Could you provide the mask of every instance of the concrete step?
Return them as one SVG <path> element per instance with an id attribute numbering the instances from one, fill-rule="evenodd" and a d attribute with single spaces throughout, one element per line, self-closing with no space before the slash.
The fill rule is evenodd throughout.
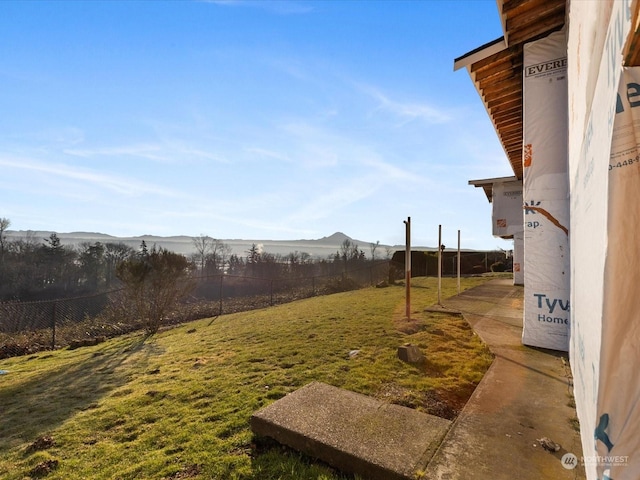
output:
<path id="1" fill-rule="evenodd" d="M 255 434 L 272 438 L 280 443 L 325 462 L 344 472 L 353 473 L 372 480 L 399 480 L 414 479 L 417 472 L 424 469 L 451 425 L 450 421 L 405 407 L 382 402 L 373 398 L 318 382 L 313 382 L 275 402 L 254 414 L 251 419 L 251 428 Z"/>

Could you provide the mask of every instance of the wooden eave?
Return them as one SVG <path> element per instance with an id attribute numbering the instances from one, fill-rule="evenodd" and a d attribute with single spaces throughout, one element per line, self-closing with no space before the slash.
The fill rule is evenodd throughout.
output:
<path id="1" fill-rule="evenodd" d="M 455 60 L 454 68 L 466 67 L 484 104 L 517 179 L 522 179 L 523 172 L 522 165 L 522 111 L 523 99 L 522 95 L 523 45 L 548 35 L 563 28 L 565 22 L 566 0 L 498 0 L 498 6 L 503 25 L 504 35 L 502 42 L 496 40 Z M 498 46 L 502 46 L 502 50 L 496 51 Z M 486 54 L 482 56 L 483 48 Z"/>

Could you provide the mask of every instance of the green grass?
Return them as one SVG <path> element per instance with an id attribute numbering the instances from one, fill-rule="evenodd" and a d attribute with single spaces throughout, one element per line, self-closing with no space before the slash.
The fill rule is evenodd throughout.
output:
<path id="1" fill-rule="evenodd" d="M 10 372 L 0 377 L 0 478 L 9 480 L 44 475 L 49 479 L 292 479 L 347 479 L 329 467 L 252 435 L 248 423 L 252 413 L 311 381 L 316 380 L 443 416 L 455 415 L 491 363 L 491 355 L 460 316 L 424 313 L 424 309 L 436 301 L 436 280 L 420 278 L 412 281 L 412 321 L 404 319 L 404 287 L 373 288 L 303 300 L 276 307 L 192 322 L 149 337 L 131 334 L 91 347 L 0 360 L 0 369 Z M 397 360 L 396 347 L 408 342 L 418 345 L 426 355 L 425 365 L 413 366 Z M 455 293 L 455 279 L 443 279 L 443 299 Z M 53 443 L 37 449 L 29 446 L 43 436 L 51 436 Z M 485 282 L 487 278 L 462 279 L 464 289 Z M 351 350 L 360 350 L 356 356 L 348 356 Z"/>

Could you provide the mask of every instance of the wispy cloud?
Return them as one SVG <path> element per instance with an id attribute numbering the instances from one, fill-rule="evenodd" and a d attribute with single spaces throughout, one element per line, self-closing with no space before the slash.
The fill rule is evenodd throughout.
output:
<path id="1" fill-rule="evenodd" d="M 372 144 L 359 141 L 347 134 L 301 120 L 281 125 L 280 129 L 286 134 L 290 151 L 289 156 L 307 168 L 327 168 L 338 167 L 342 169 L 349 168 L 350 173 L 361 171 L 368 173 L 372 172 L 389 182 L 398 180 L 414 182 L 420 180 L 416 173 L 394 164 Z"/>
<path id="2" fill-rule="evenodd" d="M 336 186 L 326 191 L 317 193 L 311 197 L 287 217 L 289 222 L 298 223 L 307 223 L 311 221 L 331 217 L 336 210 L 344 210 L 354 203 L 370 197 L 378 190 L 379 182 L 371 176 L 367 176 L 362 178 L 351 181 L 340 186 Z"/>
<path id="3" fill-rule="evenodd" d="M 174 142 L 170 141 L 165 143 L 154 143 L 138 144 L 110 147 L 64 149 L 63 153 L 74 156 L 86 158 L 107 156 L 108 157 L 119 157 L 124 156 L 140 158 L 152 161 L 164 163 L 173 163 L 190 158 L 197 158 L 209 160 L 222 163 L 228 163 L 227 159 L 219 155 L 207 151 L 200 148 L 192 147 L 181 142 Z"/>
<path id="4" fill-rule="evenodd" d="M 275 70 L 282 72 L 291 77 L 297 80 L 306 81 L 315 81 L 315 77 L 310 72 L 306 66 L 300 61 L 294 58 L 276 57 L 271 55 L 262 57 L 262 62 L 269 67 Z"/>
<path id="5" fill-rule="evenodd" d="M 289 163 L 292 161 L 287 154 L 280 153 L 275 151 L 262 148 L 254 147 L 249 147 L 244 149 L 248 153 L 256 155 L 260 157 L 265 157 L 271 159 Z"/>
<path id="6" fill-rule="evenodd" d="M 202 0 L 206 3 L 209 3 L 227 7 L 243 7 L 256 8 L 280 15 L 305 14 L 312 12 L 315 9 L 309 4 L 293 0 L 272 0 L 268 1 L 262 0 Z"/>
<path id="7" fill-rule="evenodd" d="M 145 194 L 151 194 L 172 197 L 179 195 L 168 189 L 135 180 L 115 176 L 83 168 L 79 168 L 63 164 L 46 164 L 23 158 L 4 158 L 0 156 L 0 167 L 33 172 L 47 175 L 50 178 L 62 178 L 79 182 L 85 185 L 90 184 L 100 188 L 108 190 L 124 196 L 135 197 Z"/>
<path id="8" fill-rule="evenodd" d="M 324 129 L 311 124 L 303 120 L 282 124 L 279 129 L 287 136 L 290 147 L 294 153 L 297 162 L 307 168 L 323 168 L 336 166 L 339 161 L 339 152 L 344 149 L 339 145 L 344 143 L 343 139 Z"/>
<path id="9" fill-rule="evenodd" d="M 363 85 L 357 85 L 357 88 L 363 93 L 374 99 L 377 104 L 375 110 L 387 112 L 399 118 L 402 125 L 415 120 L 423 121 L 432 124 L 437 124 L 449 122 L 452 118 L 444 111 L 422 102 L 415 102 L 399 101 L 392 98 L 375 87 Z"/>
<path id="10" fill-rule="evenodd" d="M 159 145 L 147 144 L 132 145 L 113 147 L 74 149 L 66 149 L 62 151 L 66 154 L 86 158 L 98 156 L 108 156 L 112 157 L 119 156 L 129 156 L 143 158 L 155 161 L 168 161 L 167 157 L 161 154 L 162 150 Z"/>
<path id="11" fill-rule="evenodd" d="M 281 124 L 280 129 L 286 138 L 287 156 L 300 172 L 294 172 L 295 178 L 305 178 L 305 184 L 294 191 L 295 201 L 289 203 L 289 213 L 286 218 L 288 224 L 301 225 L 313 220 L 330 218 L 340 212 L 347 212 L 355 203 L 370 202 L 375 203 L 379 198 L 383 198 L 390 191 L 399 191 L 403 188 L 422 188 L 422 186 L 432 186 L 432 181 L 425 177 L 420 173 L 394 163 L 385 152 L 379 149 L 375 144 L 360 140 L 346 132 L 303 120 Z M 312 171 L 311 176 L 303 170 Z"/>

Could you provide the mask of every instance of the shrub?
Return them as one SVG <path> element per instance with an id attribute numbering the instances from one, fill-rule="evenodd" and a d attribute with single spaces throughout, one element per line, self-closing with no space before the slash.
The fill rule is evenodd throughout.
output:
<path id="1" fill-rule="evenodd" d="M 144 322 L 147 332 L 152 334 L 157 332 L 162 322 L 194 288 L 195 284 L 190 277 L 190 264 L 184 256 L 164 249 L 158 249 L 154 247 L 151 251 L 129 258 L 117 266 L 117 277 L 124 282 L 127 300 L 136 313 L 138 318 Z"/>
<path id="2" fill-rule="evenodd" d="M 324 293 L 329 294 L 355 290 L 360 288 L 359 284 L 354 280 L 348 277 L 341 278 L 341 277 L 330 279 L 324 287 Z"/>
<path id="3" fill-rule="evenodd" d="M 494 272 L 504 272 L 506 269 L 506 267 L 504 263 L 500 261 L 493 263 L 490 267 L 491 271 Z"/>

